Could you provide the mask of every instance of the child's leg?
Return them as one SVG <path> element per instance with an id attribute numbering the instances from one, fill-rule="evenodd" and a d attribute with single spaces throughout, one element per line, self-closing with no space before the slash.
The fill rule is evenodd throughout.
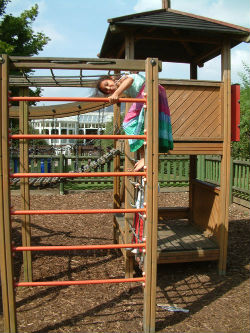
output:
<path id="1" fill-rule="evenodd" d="M 134 171 L 136 172 L 141 171 L 142 168 L 143 170 L 144 164 L 144 154 L 145 156 L 144 150 L 144 146 L 143 146 L 138 150 L 139 156 L 139 161 L 135 164 Z"/>

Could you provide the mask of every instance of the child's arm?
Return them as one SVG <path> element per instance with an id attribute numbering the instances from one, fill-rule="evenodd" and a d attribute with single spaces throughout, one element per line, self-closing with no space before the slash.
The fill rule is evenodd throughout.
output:
<path id="1" fill-rule="evenodd" d="M 113 104 L 113 103 L 117 103 L 117 102 L 119 98 L 125 90 L 129 88 L 132 84 L 133 82 L 133 78 L 131 77 L 126 77 L 121 83 L 119 87 L 117 89 L 112 95 L 107 98 L 109 98 L 109 102 Z"/>

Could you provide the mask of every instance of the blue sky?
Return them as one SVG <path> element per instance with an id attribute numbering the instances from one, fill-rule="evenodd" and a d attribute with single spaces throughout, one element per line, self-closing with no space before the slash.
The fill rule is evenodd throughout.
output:
<path id="1" fill-rule="evenodd" d="M 49 57 L 89 57 L 94 58 L 100 51 L 108 26 L 107 19 L 143 11 L 160 9 L 162 0 L 70 0 L 12 0 L 7 7 L 7 12 L 17 16 L 24 10 L 29 8 L 36 3 L 39 5 L 39 14 L 33 25 L 34 31 L 42 31 L 52 39 L 49 43 L 39 55 Z M 250 0 L 171 0 L 171 7 L 174 9 L 188 12 L 224 21 L 249 28 Z M 242 60 L 250 66 L 250 43 L 241 43 L 240 45 L 232 49 L 232 83 L 239 82 L 239 78 L 238 73 L 243 71 Z M 198 70 L 198 79 L 220 80 L 220 57 L 217 58 L 205 64 L 203 68 Z M 163 67 L 163 71 L 159 76 L 166 78 L 188 78 L 189 72 L 189 66 L 184 64 L 172 64 L 166 63 Z"/>

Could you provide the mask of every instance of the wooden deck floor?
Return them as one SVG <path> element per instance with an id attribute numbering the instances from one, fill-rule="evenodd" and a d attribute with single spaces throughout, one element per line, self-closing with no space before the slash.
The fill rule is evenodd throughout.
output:
<path id="1" fill-rule="evenodd" d="M 207 238 L 202 232 L 193 225 L 186 220 L 172 220 L 168 221 L 163 219 L 159 221 L 158 226 L 158 263 L 163 263 L 197 261 L 213 260 L 217 260 L 219 256 L 219 251 L 218 247 L 215 242 L 211 239 Z"/>
<path id="2" fill-rule="evenodd" d="M 158 224 L 158 238 L 157 261 L 159 264 L 166 263 L 189 262 L 197 261 L 218 260 L 219 256 L 219 248 L 213 240 L 208 238 L 199 230 L 193 225 L 186 220 L 167 220 L 161 218 Z M 124 228 L 124 218 L 121 214 L 115 217 L 121 234 L 120 241 L 124 238 L 122 236 Z"/>

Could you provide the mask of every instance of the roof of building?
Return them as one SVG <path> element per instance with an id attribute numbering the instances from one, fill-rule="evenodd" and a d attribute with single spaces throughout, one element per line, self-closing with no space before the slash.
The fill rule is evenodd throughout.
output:
<path id="1" fill-rule="evenodd" d="M 228 23 L 212 19 L 170 9 L 162 9 L 158 10 L 140 13 L 109 19 L 109 25 L 100 53 L 100 58 L 124 58 L 125 54 L 125 35 L 128 34 L 132 35 L 135 41 L 135 59 L 144 59 L 148 57 L 156 57 L 163 61 L 190 63 L 202 64 L 220 54 L 222 40 L 228 39 L 232 47 L 244 41 L 249 41 L 250 29 L 238 26 Z"/>

